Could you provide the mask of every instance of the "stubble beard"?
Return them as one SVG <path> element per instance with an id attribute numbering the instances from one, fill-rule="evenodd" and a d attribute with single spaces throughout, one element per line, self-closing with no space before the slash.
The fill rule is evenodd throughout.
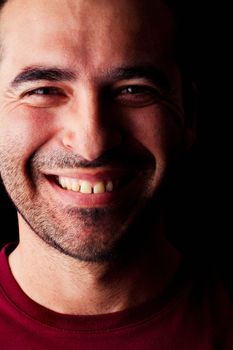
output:
<path id="1" fill-rule="evenodd" d="M 39 203 L 35 204 L 26 210 L 25 209 L 29 203 L 25 202 L 17 206 L 18 211 L 33 231 L 39 237 L 51 247 L 66 255 L 81 261 L 90 262 L 103 262 L 117 259 L 125 253 L 124 242 L 128 240 L 129 232 L 132 240 L 136 240 L 136 236 L 132 234 L 130 228 L 136 220 L 138 210 L 134 206 L 133 210 L 135 213 L 130 212 L 130 218 L 122 211 L 115 207 L 109 208 L 65 208 L 59 211 L 55 208 L 50 208 L 45 211 L 45 206 Z"/>
<path id="2" fill-rule="evenodd" d="M 25 180 L 26 178 L 16 169 L 20 169 L 16 159 L 13 160 L 5 159 L 2 163 L 4 166 L 1 171 L 3 182 L 9 195 L 17 210 L 33 232 L 51 247 L 66 255 L 82 261 L 91 262 L 100 262 L 118 259 L 120 255 L 124 255 L 126 248 L 132 243 L 132 247 L 141 240 L 145 239 L 145 234 L 140 235 L 137 229 L 140 225 L 140 221 L 146 210 L 148 199 L 144 198 L 140 198 L 136 204 L 134 199 L 126 202 L 128 203 L 116 203 L 110 207 L 100 208 L 74 208 L 47 202 L 38 192 L 43 186 L 35 171 L 33 181 L 34 186 Z"/>
<path id="3" fill-rule="evenodd" d="M 51 247 L 66 255 L 81 261 L 90 262 L 101 262 L 119 259 L 126 253 L 125 248 L 130 246 L 130 252 L 133 256 L 133 246 L 142 246 L 142 242 L 145 237 L 145 232 L 138 232 L 143 211 L 144 213 L 146 205 L 142 206 L 142 201 L 139 206 L 134 203 L 128 203 L 128 207 L 125 206 L 120 208 L 116 206 L 109 208 L 60 208 L 60 210 L 45 203 L 37 201 L 31 202 L 30 198 L 22 198 L 22 194 L 11 193 L 11 198 L 15 205 L 17 210 L 33 232 Z M 17 202 L 16 197 L 21 197 L 21 201 Z"/>

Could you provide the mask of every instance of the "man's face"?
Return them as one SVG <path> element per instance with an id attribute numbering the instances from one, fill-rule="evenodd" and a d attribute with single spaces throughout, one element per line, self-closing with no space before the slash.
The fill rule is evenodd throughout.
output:
<path id="1" fill-rule="evenodd" d="M 179 73 L 173 56 L 172 17 L 165 5 L 159 2 L 142 6 L 139 1 L 123 0 L 110 1 L 104 0 L 52 0 L 48 1 L 14 0 L 7 3 L 1 14 L 1 33 L 2 55 L 0 66 L 0 171 L 5 186 L 20 214 L 20 221 L 24 220 L 34 232 L 51 245 L 66 254 L 85 260 L 105 259 L 140 216 L 148 210 L 166 173 L 169 163 L 179 152 L 184 136 L 184 124 Z M 145 232 L 141 232 L 143 241 L 146 236 Z"/>

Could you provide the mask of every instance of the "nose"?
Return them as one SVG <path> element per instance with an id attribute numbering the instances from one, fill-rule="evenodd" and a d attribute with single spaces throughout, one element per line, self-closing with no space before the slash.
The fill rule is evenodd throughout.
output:
<path id="1" fill-rule="evenodd" d="M 67 113 L 64 117 L 65 119 L 63 129 L 62 143 L 64 147 L 70 150 L 74 153 L 77 154 L 86 160 L 91 161 L 95 160 L 105 153 L 107 151 L 115 147 L 120 144 L 122 139 L 120 129 L 117 125 L 116 120 L 112 115 L 111 111 L 106 109 L 101 100 L 95 93 L 85 92 L 79 97 L 78 101 L 73 103 L 72 107 L 70 107 Z"/>

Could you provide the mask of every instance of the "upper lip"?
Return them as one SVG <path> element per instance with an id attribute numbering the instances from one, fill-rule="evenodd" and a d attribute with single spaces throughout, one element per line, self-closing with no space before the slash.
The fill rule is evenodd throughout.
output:
<path id="1" fill-rule="evenodd" d="M 44 171 L 45 176 L 66 177 L 75 179 L 79 179 L 85 181 L 93 182 L 94 183 L 98 181 L 105 181 L 119 179 L 131 176 L 135 173 L 135 170 L 131 169 L 113 169 L 103 170 L 83 169 L 62 169 L 58 170 L 54 170 Z"/>

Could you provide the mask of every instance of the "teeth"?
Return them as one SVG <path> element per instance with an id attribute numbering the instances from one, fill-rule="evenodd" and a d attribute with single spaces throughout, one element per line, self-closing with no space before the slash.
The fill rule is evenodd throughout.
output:
<path id="1" fill-rule="evenodd" d="M 80 190 L 80 186 L 78 182 L 76 181 L 78 180 L 72 179 L 71 182 L 72 184 L 71 189 L 74 191 L 78 192 Z"/>
<path id="2" fill-rule="evenodd" d="M 59 183 L 61 186 L 61 187 L 66 188 L 66 182 L 64 178 L 63 177 L 59 177 L 58 179 Z"/>
<path id="3" fill-rule="evenodd" d="M 100 182 L 96 184 L 93 188 L 93 193 L 100 194 L 100 193 L 104 193 L 105 191 L 105 186 L 103 182 Z"/>
<path id="4" fill-rule="evenodd" d="M 112 192 L 113 190 L 113 185 L 112 181 L 109 181 L 106 186 L 106 191 L 108 192 Z"/>
<path id="5" fill-rule="evenodd" d="M 79 192 L 85 194 L 90 194 L 94 193 L 95 194 L 99 194 L 107 192 L 112 192 L 113 190 L 113 182 L 109 180 L 106 184 L 103 182 L 99 182 L 94 185 L 93 185 L 87 181 L 84 181 L 72 178 L 62 177 L 58 177 L 58 181 L 61 187 L 65 189 L 74 191 L 75 192 Z"/>
<path id="6" fill-rule="evenodd" d="M 92 188 L 91 184 L 85 181 L 84 180 L 81 184 L 80 191 L 81 193 L 90 194 L 92 193 Z"/>
<path id="7" fill-rule="evenodd" d="M 69 181 L 67 181 L 66 179 L 65 185 L 66 183 L 66 188 L 69 190 L 73 189 L 72 188 L 72 181 L 67 180 Z"/>

